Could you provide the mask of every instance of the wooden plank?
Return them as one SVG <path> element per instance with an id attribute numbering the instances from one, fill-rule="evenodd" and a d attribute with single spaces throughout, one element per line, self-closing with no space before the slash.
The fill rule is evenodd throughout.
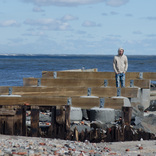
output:
<path id="1" fill-rule="evenodd" d="M 0 104 L 3 105 L 27 105 L 42 106 L 50 106 L 63 105 L 67 104 L 67 97 L 60 97 L 44 96 L 23 96 L 19 97 L 9 96 L 1 96 L 0 99 Z"/>
<path id="2" fill-rule="evenodd" d="M 67 72 L 61 71 L 56 71 L 55 73 L 57 73 L 57 78 L 88 78 L 92 79 L 96 78 L 111 79 L 115 79 L 115 73 L 113 72 L 79 72 L 65 71 Z M 147 79 L 156 80 L 156 72 L 127 72 L 126 75 L 126 79 L 140 79 L 140 73 L 143 73 L 143 79 Z M 49 77 L 54 78 L 54 72 L 55 71 L 43 71 L 42 73 L 42 77 L 45 78 Z"/>
<path id="3" fill-rule="evenodd" d="M 22 97 L 22 96 L 20 97 L 0 97 L 0 104 L 7 105 L 24 105 L 26 102 L 27 106 L 28 104 L 31 106 L 58 106 L 67 105 L 68 98 L 66 97 L 60 97 L 42 96 L 31 96 L 25 97 L 27 96 Z M 88 97 L 84 96 L 86 97 L 72 97 L 71 100 L 71 106 L 76 107 L 80 107 L 83 109 L 88 109 L 94 107 L 100 107 L 100 98 L 96 97 Z M 107 108 L 121 109 L 121 105 L 122 107 L 124 103 L 123 99 L 117 98 L 104 98 L 105 102 L 104 103 L 104 107 Z"/>
<path id="4" fill-rule="evenodd" d="M 14 88 L 13 89 L 13 94 L 22 95 L 20 94 L 25 95 L 44 95 L 49 96 L 47 95 L 56 96 L 80 96 L 87 95 L 87 88 L 85 87 L 23 87 L 17 88 L 18 87 Z"/>
<path id="5" fill-rule="evenodd" d="M 91 90 L 91 96 L 106 97 L 118 96 L 117 95 L 117 88 L 113 88 L 101 87 L 92 87 Z"/>
<path id="6" fill-rule="evenodd" d="M 156 72 L 144 72 L 143 75 L 144 80 L 145 79 L 156 80 Z"/>
<path id="7" fill-rule="evenodd" d="M 45 78 L 41 78 L 41 86 L 53 86 L 61 87 L 59 86 L 66 87 L 71 87 L 75 86 L 75 87 L 79 86 L 84 87 L 100 87 L 104 86 L 104 79 L 55 79 Z M 142 79 L 135 79 L 134 81 L 133 79 L 134 85 L 135 86 L 141 88 L 147 89 L 150 88 L 150 80 L 146 79 L 140 80 Z M 24 86 L 37 86 L 37 83 L 38 79 L 36 78 L 25 78 L 23 79 L 24 83 Z M 112 79 L 109 79 L 107 80 L 108 84 L 106 84 L 110 87 L 115 87 L 116 85 L 116 81 Z M 131 80 L 127 79 L 126 78 L 125 85 L 126 87 L 130 87 L 130 84 Z"/>
<path id="8" fill-rule="evenodd" d="M 68 72 L 58 71 L 57 74 L 57 78 L 80 78 L 87 79 L 85 78 L 94 79 L 98 79 L 96 78 L 103 79 L 108 79 L 113 78 L 114 80 L 115 76 L 115 73 L 113 72 Z M 42 77 L 45 78 L 49 77 L 52 78 L 54 77 L 54 72 L 52 71 L 43 71 L 42 73 Z"/>
<path id="9" fill-rule="evenodd" d="M 72 98 L 72 106 L 75 107 L 81 107 L 83 109 L 89 109 L 95 107 L 99 107 L 100 105 L 100 99 L 98 98 L 89 97 L 87 98 L 83 97 L 79 98 L 76 97 Z M 119 98 L 104 98 L 104 108 L 120 109 L 121 109 L 124 104 L 124 100 Z"/>
<path id="10" fill-rule="evenodd" d="M 38 96 L 43 95 L 49 96 L 47 95 L 56 96 L 80 96 L 87 95 L 88 88 L 84 87 L 34 87 L 26 86 L 14 87 L 15 86 L 11 87 L 12 88 L 12 95 L 34 95 Z M 3 92 L 1 92 L 1 95 L 8 95 L 8 89 L 4 89 L 6 90 L 3 90 Z M 10 88 L 10 87 L 6 87 L 6 88 Z M 1 91 L 1 86 L 0 89 Z M 4 88 L 3 86 L 2 88 Z"/>
<path id="11" fill-rule="evenodd" d="M 150 87 L 150 80 L 146 79 L 142 79 L 144 80 L 134 80 L 134 86 L 135 86 L 145 89 L 149 89 Z"/>
<path id="12" fill-rule="evenodd" d="M 80 72 L 82 73 L 78 72 L 67 72 L 57 71 L 57 78 L 88 78 L 93 79 L 97 78 L 108 79 L 115 79 L 115 73 L 113 72 Z M 126 78 L 129 79 L 140 79 L 140 72 L 127 72 L 126 74 Z M 44 78 L 49 77 L 53 78 L 54 76 L 54 71 L 43 71 L 42 73 L 42 77 Z"/>
<path id="13" fill-rule="evenodd" d="M 72 106 L 75 107 L 81 107 L 83 109 L 88 109 L 94 107 L 99 107 L 100 106 L 100 102 L 99 98 L 94 98 L 88 97 L 89 98 L 85 97 L 78 98 L 80 97 L 75 97 L 73 98 L 72 99 Z"/>
<path id="14" fill-rule="evenodd" d="M 38 137 L 39 135 L 39 107 L 37 106 L 32 106 L 31 109 L 31 133 L 32 137 Z"/>
<path id="15" fill-rule="evenodd" d="M 121 111 L 123 104 L 124 106 L 124 99 L 118 98 L 105 98 L 105 101 L 104 108 L 109 108 L 116 109 L 120 109 Z"/>
<path id="16" fill-rule="evenodd" d="M 12 90 L 12 95 L 27 95 L 43 96 L 41 95 L 50 96 L 86 96 L 88 95 L 88 87 L 35 87 L 25 86 L 15 87 L 13 85 Z M 91 87 L 90 90 L 90 96 L 107 97 L 117 96 L 117 89 L 116 87 L 111 88 L 107 87 Z M 138 88 L 122 88 L 121 91 L 121 96 L 130 97 L 137 97 L 138 92 Z M 3 95 L 8 95 L 8 89 L 3 89 L 7 92 L 3 92 L 2 96 Z M 7 87 L 5 88 L 9 88 L 11 87 Z M 1 91 L 1 86 L 0 89 Z"/>
<path id="17" fill-rule="evenodd" d="M 138 97 L 138 88 L 121 88 L 121 96 L 126 97 L 132 97 L 130 98 Z"/>
<path id="18" fill-rule="evenodd" d="M 103 86 L 104 82 L 104 80 L 102 79 L 56 79 L 42 78 L 41 81 L 41 86 L 55 86 L 60 87 L 58 86 L 66 87 L 81 86 L 86 87 L 90 86 L 88 87 L 98 87 Z M 36 78 L 24 78 L 23 80 L 24 86 L 37 86 L 38 79 Z"/>
<path id="19" fill-rule="evenodd" d="M 23 78 L 23 86 L 38 86 L 38 79 L 36 78 Z"/>
<path id="20" fill-rule="evenodd" d="M 3 95 L 8 95 L 9 93 L 9 87 L 5 86 L 0 86 L 0 94 Z"/>

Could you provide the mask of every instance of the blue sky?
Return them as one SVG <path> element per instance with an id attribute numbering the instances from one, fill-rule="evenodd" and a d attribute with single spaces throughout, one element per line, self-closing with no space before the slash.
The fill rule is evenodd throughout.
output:
<path id="1" fill-rule="evenodd" d="M 115 55 L 119 47 L 124 47 L 126 55 L 156 55 L 156 12 L 155 8 L 156 4 L 156 0 L 83 0 L 0 0 L 0 54 L 80 54 Z"/>

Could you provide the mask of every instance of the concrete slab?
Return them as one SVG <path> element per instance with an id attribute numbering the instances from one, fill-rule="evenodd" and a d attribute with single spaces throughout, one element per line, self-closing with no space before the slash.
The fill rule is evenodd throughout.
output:
<path id="1" fill-rule="evenodd" d="M 103 123 L 108 123 L 116 121 L 115 120 L 115 110 L 113 109 L 107 108 L 103 108 L 93 107 L 95 108 L 91 108 L 90 111 L 90 120 L 93 121 L 101 121 Z"/>

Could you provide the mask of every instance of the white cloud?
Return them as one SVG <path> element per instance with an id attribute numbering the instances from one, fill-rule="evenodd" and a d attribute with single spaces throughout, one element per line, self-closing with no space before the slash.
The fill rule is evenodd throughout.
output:
<path id="1" fill-rule="evenodd" d="M 41 19 L 35 20 L 31 19 L 27 19 L 24 23 L 25 24 L 33 26 L 37 26 L 39 29 L 50 30 L 68 30 L 70 29 L 70 25 L 67 23 L 60 20 L 58 20 L 49 18 L 47 19 Z"/>
<path id="2" fill-rule="evenodd" d="M 99 27 L 101 25 L 99 24 L 94 23 L 96 22 L 90 21 L 84 21 L 82 25 L 82 26 L 87 27 Z"/>
<path id="3" fill-rule="evenodd" d="M 14 27 L 18 26 L 19 26 L 19 25 L 16 20 L 7 20 L 5 21 L 1 21 L 0 24 L 1 27 L 9 27 L 16 26 Z"/>
<path id="4" fill-rule="evenodd" d="M 101 2 L 105 2 L 106 4 L 110 6 L 117 7 L 123 5 L 129 1 L 130 0 L 21 0 L 25 2 L 34 3 L 35 5 L 42 6 L 47 6 L 51 5 L 62 6 L 76 6 L 80 5 L 93 4 Z"/>

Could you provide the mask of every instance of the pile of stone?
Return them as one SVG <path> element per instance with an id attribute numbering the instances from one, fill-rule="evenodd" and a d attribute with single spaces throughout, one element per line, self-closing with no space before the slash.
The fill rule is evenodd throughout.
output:
<path id="1" fill-rule="evenodd" d="M 72 141 L 66 140 L 54 139 L 30 137 L 12 136 L 0 135 L 0 156 L 17 156 L 21 155 L 26 156 L 52 156 L 56 155 L 61 156 L 101 156 L 116 155 L 135 156 L 144 155 L 149 156 L 147 155 L 152 156 L 156 155 L 156 141 L 145 141 L 141 139 L 140 141 L 132 142 L 123 142 L 101 143 L 91 143 L 87 140 L 85 140 L 85 142 Z"/>

